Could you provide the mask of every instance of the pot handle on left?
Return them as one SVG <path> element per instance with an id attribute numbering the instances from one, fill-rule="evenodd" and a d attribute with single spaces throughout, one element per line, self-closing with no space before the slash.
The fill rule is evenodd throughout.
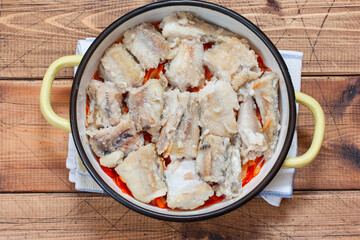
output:
<path id="1" fill-rule="evenodd" d="M 62 69 L 68 67 L 73 67 L 79 65 L 83 56 L 81 55 L 74 55 L 62 57 L 53 62 L 49 67 L 46 72 L 43 79 L 40 94 L 40 105 L 41 111 L 46 120 L 51 124 L 56 127 L 71 133 L 70 121 L 58 116 L 53 110 L 51 106 L 50 99 L 51 89 L 53 81 L 58 72 Z"/>
<path id="2" fill-rule="evenodd" d="M 282 167 L 287 168 L 299 168 L 305 166 L 311 162 L 316 157 L 319 152 L 322 145 L 325 131 L 325 120 L 324 113 L 319 103 L 313 98 L 303 93 L 296 91 L 295 93 L 296 101 L 300 104 L 308 108 L 312 113 L 314 117 L 315 123 L 314 133 L 312 142 L 310 147 L 307 152 L 300 156 L 296 157 L 292 157 L 286 158 Z"/>

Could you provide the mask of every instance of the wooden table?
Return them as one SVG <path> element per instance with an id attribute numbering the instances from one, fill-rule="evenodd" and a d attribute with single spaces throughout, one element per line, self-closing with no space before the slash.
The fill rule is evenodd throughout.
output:
<path id="1" fill-rule="evenodd" d="M 294 195 L 292 199 L 285 199 L 277 209 L 258 197 L 237 210 L 215 219 L 193 223 L 176 223 L 157 220 L 138 214 L 124 207 L 107 195 L 77 192 L 69 181 L 65 161 L 67 154 L 68 134 L 48 124 L 41 115 L 39 104 L 39 93 L 42 77 L 50 63 L 62 56 L 74 54 L 77 40 L 97 36 L 108 24 L 129 11 L 152 1 L 109 1 L 89 0 L 71 1 L 41 0 L 35 1 L 1 0 L 0 7 L 0 142 L 0 239 L 38 239 L 42 238 L 73 239 L 121 238 L 127 239 L 242 239 L 333 238 L 360 239 L 360 63 L 360 1 L 283 0 L 225 1 L 215 1 L 245 16 L 263 30 L 280 49 L 303 51 L 302 91 L 318 100 L 324 109 L 326 120 L 326 132 L 323 147 L 317 159 L 310 165 L 296 171 Z M 52 102 L 55 112 L 64 117 L 68 117 L 70 88 L 72 83 L 73 69 L 67 69 L 61 72 L 53 87 Z M 298 124 L 299 154 L 309 147 L 313 132 L 313 118 L 309 111 L 300 106 Z"/>

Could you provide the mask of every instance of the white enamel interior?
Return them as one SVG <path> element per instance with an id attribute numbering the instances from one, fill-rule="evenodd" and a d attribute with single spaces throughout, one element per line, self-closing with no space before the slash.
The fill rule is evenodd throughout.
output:
<path id="1" fill-rule="evenodd" d="M 289 117 L 289 110 L 288 95 L 282 73 L 275 59 L 266 45 L 254 33 L 241 23 L 234 19 L 226 15 L 216 11 L 196 6 L 169 6 L 148 11 L 137 16 L 125 22 L 115 30 L 108 35 L 95 51 L 88 63 L 81 79 L 77 99 L 77 121 L 81 142 L 90 161 L 94 168 L 106 183 L 116 192 L 124 198 L 133 203 L 143 208 L 159 213 L 171 215 L 194 215 L 212 212 L 218 210 L 231 204 L 246 196 L 249 193 L 264 179 L 271 170 L 280 153 L 286 137 L 288 129 Z M 86 94 L 85 89 L 93 75 L 105 50 L 122 35 L 125 30 L 129 28 L 144 22 L 152 22 L 159 21 L 174 11 L 190 11 L 195 13 L 207 22 L 212 23 L 230 30 L 242 36 L 248 40 L 251 46 L 263 59 L 266 66 L 270 67 L 273 71 L 278 73 L 280 77 L 280 96 L 281 122 L 281 129 L 278 144 L 274 155 L 263 167 L 259 174 L 249 183 L 242 189 L 242 193 L 239 197 L 229 200 L 225 200 L 220 203 L 199 210 L 185 211 L 181 211 L 162 209 L 138 201 L 121 192 L 121 191 L 115 184 L 102 170 L 96 160 L 89 146 L 87 137 L 85 133 L 85 110 Z"/>

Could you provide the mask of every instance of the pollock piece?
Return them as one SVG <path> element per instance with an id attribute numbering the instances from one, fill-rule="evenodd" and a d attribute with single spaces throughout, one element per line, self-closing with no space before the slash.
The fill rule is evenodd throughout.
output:
<path id="1" fill-rule="evenodd" d="M 161 117 L 163 110 L 164 101 L 163 96 L 165 89 L 165 87 L 160 80 L 154 79 L 149 79 L 142 87 L 138 88 L 134 88 L 130 89 L 128 94 L 127 105 L 132 119 L 135 123 L 137 130 L 139 131 L 143 130 L 148 132 L 152 135 L 158 135 L 161 127 Z"/>
<path id="2" fill-rule="evenodd" d="M 254 160 L 258 157 L 263 155 L 268 146 L 266 143 L 265 138 L 262 132 L 262 127 L 257 117 L 256 110 L 256 106 L 254 100 L 249 96 L 245 101 L 240 104 L 240 108 L 238 114 L 238 131 L 241 138 L 241 151 L 242 163 L 244 164 L 250 160 Z"/>
<path id="3" fill-rule="evenodd" d="M 236 94 L 231 86 L 228 82 L 222 81 L 210 81 L 204 88 L 200 90 L 198 95 L 200 106 L 200 125 L 202 128 L 202 132 L 207 131 L 211 134 L 226 137 L 230 137 L 237 132 L 237 127 L 235 115 L 234 110 L 239 110 L 239 105 Z"/>
<path id="4" fill-rule="evenodd" d="M 87 125 L 95 124 L 96 128 L 112 126 L 117 125 L 120 121 L 122 114 L 122 94 L 115 86 L 112 82 L 103 82 L 92 79 L 87 90 L 90 102 L 89 106 L 89 110 L 87 118 Z"/>
<path id="5" fill-rule="evenodd" d="M 178 87 L 181 91 L 185 91 L 189 87 L 193 88 L 202 85 L 204 80 L 204 70 L 202 62 L 203 54 L 203 44 L 197 41 L 193 40 L 192 41 L 186 40 L 182 40 L 179 46 L 176 54 L 173 60 L 167 65 L 165 74 L 170 84 L 174 87 Z"/>
<path id="6" fill-rule="evenodd" d="M 229 31 L 214 25 L 207 23 L 200 19 L 190 12 L 173 12 L 172 14 L 164 18 L 160 25 L 162 29 L 162 34 L 167 38 L 195 39 L 200 40 L 203 42 L 217 41 L 218 36 L 223 35 L 230 36 L 234 34 Z"/>
<path id="7" fill-rule="evenodd" d="M 229 144 L 229 138 L 225 138 L 212 135 L 207 135 L 199 144 L 198 154 L 196 160 L 196 172 L 200 175 L 201 179 L 207 182 L 214 182 L 216 183 L 223 182 L 225 178 L 225 171 L 228 167 L 229 163 L 226 150 Z"/>
<path id="8" fill-rule="evenodd" d="M 223 181 L 219 183 L 219 187 L 216 195 L 224 195 L 230 199 L 240 195 L 242 186 L 242 179 L 241 175 L 242 171 L 240 153 L 240 142 L 239 135 L 235 134 L 231 140 L 231 144 L 227 145 L 226 154 L 228 161 L 228 165 L 225 171 L 225 176 Z"/>
<path id="9" fill-rule="evenodd" d="M 164 100 L 165 104 L 161 122 L 163 127 L 162 127 L 158 141 L 156 145 L 157 150 L 159 154 L 163 154 L 165 151 L 164 157 L 168 156 L 173 143 L 173 139 L 176 133 L 176 130 L 178 127 L 190 100 L 190 93 L 188 92 L 181 93 L 178 89 L 173 90 L 167 90 L 164 94 Z"/>
<path id="10" fill-rule="evenodd" d="M 137 133 L 134 123 L 129 119 L 123 118 L 118 125 L 111 127 L 103 128 L 99 130 L 89 131 L 85 132 L 90 136 L 90 145 L 92 149 L 97 156 L 102 156 L 107 155 L 115 151 L 120 150 L 126 155 L 130 152 L 136 150 L 143 145 L 144 141 Z"/>
<path id="11" fill-rule="evenodd" d="M 100 76 L 104 78 L 106 81 L 110 81 L 114 83 L 118 88 L 122 89 L 126 89 L 130 87 L 137 87 L 141 86 L 145 73 L 141 66 L 136 62 L 134 58 L 125 48 L 121 43 L 117 43 L 119 44 L 114 44 L 106 50 L 106 51 L 100 62 L 99 69 Z"/>
<path id="12" fill-rule="evenodd" d="M 101 165 L 110 168 L 114 168 L 122 161 L 124 157 L 124 153 L 121 151 L 116 151 L 104 156 L 101 156 L 99 160 Z"/>
<path id="13" fill-rule="evenodd" d="M 166 59 L 169 52 L 169 43 L 165 39 L 155 28 L 152 24 L 148 23 L 144 23 L 124 32 L 123 42 L 125 46 L 137 59 L 143 67 L 145 69 L 156 68 L 160 62 Z"/>
<path id="14" fill-rule="evenodd" d="M 195 159 L 197 155 L 198 149 L 197 151 L 199 141 L 200 129 L 198 125 L 199 121 L 199 107 L 197 101 L 197 93 L 191 93 L 191 97 L 186 110 L 177 129 L 176 128 L 176 133 L 173 140 L 173 143 L 170 149 L 170 155 L 171 159 L 191 158 Z"/>
<path id="15" fill-rule="evenodd" d="M 277 74 L 272 72 L 267 72 L 258 80 L 254 81 L 254 86 L 258 86 L 253 90 L 255 91 L 254 96 L 256 102 L 259 108 L 261 116 L 263 126 L 262 131 L 264 135 L 269 147 L 265 155 L 265 159 L 269 159 L 273 155 L 278 139 L 279 132 L 281 127 L 280 124 L 280 113 L 278 107 L 279 106 L 278 99 L 278 86 L 279 78 Z"/>
<path id="16" fill-rule="evenodd" d="M 115 169 L 119 175 L 127 185 L 129 189 L 136 199 L 142 202 L 147 203 L 158 197 L 163 196 L 167 193 L 167 187 L 164 180 L 163 173 L 163 165 L 160 158 L 156 153 L 154 144 L 149 144 L 140 148 L 135 152 L 130 153 Z"/>
<path id="17" fill-rule="evenodd" d="M 258 67 L 257 56 L 254 51 L 249 49 L 246 40 L 243 39 L 241 40 L 235 37 L 221 37 L 219 43 L 215 44 L 211 49 L 205 51 L 203 61 L 204 59 L 204 63 L 214 75 L 221 79 L 225 80 L 231 83 L 235 91 L 236 91 L 243 85 L 247 82 L 257 79 L 262 73 L 260 68 Z"/>
<path id="18" fill-rule="evenodd" d="M 167 203 L 170 208 L 176 208 L 185 210 L 189 210 L 194 209 L 204 204 L 207 199 L 214 194 L 214 192 L 210 185 L 201 180 L 195 171 L 195 161 L 190 159 L 184 159 L 171 162 L 168 167 L 165 171 L 166 183 L 168 187 Z"/>

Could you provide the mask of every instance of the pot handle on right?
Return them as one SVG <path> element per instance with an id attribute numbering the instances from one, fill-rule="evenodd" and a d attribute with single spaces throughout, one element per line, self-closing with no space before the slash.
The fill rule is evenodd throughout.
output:
<path id="1" fill-rule="evenodd" d="M 319 152 L 322 145 L 324 136 L 325 128 L 325 120 L 324 113 L 319 103 L 313 98 L 305 94 L 295 90 L 296 101 L 300 104 L 308 108 L 312 113 L 314 117 L 315 122 L 315 126 L 313 138 L 311 145 L 307 152 L 300 156 L 296 157 L 292 157 L 286 158 L 282 167 L 287 168 L 299 168 L 305 166 L 311 162 L 316 157 Z"/>

